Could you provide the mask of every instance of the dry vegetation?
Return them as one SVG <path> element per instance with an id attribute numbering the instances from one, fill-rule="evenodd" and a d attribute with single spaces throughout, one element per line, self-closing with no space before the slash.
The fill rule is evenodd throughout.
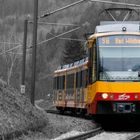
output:
<path id="1" fill-rule="evenodd" d="M 0 137 L 3 138 L 10 138 L 14 136 L 22 134 L 27 132 L 27 130 L 38 130 L 43 127 L 47 124 L 47 117 L 39 110 L 31 105 L 30 101 L 23 95 L 22 95 L 17 91 L 11 87 L 7 85 L 4 81 L 0 80 Z"/>

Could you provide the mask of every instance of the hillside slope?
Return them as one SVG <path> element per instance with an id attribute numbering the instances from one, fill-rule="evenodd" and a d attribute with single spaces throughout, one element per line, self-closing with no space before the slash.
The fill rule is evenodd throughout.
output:
<path id="1" fill-rule="evenodd" d="M 38 130 L 43 127 L 47 124 L 48 124 L 47 118 L 43 112 L 32 106 L 30 102 L 25 96 L 26 95 L 22 95 L 17 91 L 11 87 L 7 85 L 6 84 L 4 81 L 0 80 L 0 139 L 7 138 L 5 139 L 11 138 L 14 136 L 20 135 L 21 134 L 29 130 Z"/>

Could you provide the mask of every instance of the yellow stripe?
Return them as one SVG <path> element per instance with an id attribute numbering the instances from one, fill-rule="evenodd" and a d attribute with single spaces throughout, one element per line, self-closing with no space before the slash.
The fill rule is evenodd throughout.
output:
<path id="1" fill-rule="evenodd" d="M 106 93 L 104 92 L 109 93 L 140 93 L 140 82 L 109 82 L 97 81 L 97 82 L 93 84 L 88 86 L 88 92 L 87 103 L 89 103 L 93 102 L 94 99 L 97 92 L 101 92 L 102 94 L 102 92 Z"/>

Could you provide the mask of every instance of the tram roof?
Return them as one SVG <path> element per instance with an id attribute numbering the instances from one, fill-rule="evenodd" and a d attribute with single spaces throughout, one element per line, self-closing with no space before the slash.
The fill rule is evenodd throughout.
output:
<path id="1" fill-rule="evenodd" d="M 124 31 L 131 32 L 140 32 L 140 22 L 138 21 L 102 21 L 99 26 L 96 26 L 95 33 L 99 33 L 112 32 L 119 32 L 123 31 L 126 32 Z M 123 29 L 125 28 L 126 30 Z"/>
<path id="2" fill-rule="evenodd" d="M 88 57 L 85 58 L 80 60 L 73 63 L 68 64 L 60 66 L 59 66 L 55 72 L 57 72 L 70 69 L 78 67 L 85 64 L 88 60 Z"/>

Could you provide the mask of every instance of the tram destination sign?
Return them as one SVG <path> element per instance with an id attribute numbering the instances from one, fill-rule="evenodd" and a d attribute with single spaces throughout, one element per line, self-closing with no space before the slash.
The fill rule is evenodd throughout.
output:
<path id="1" fill-rule="evenodd" d="M 113 46 L 117 47 L 118 45 L 118 47 L 129 46 L 133 46 L 140 47 L 140 36 L 138 36 L 132 35 L 134 36 L 126 35 L 128 36 L 124 35 L 118 35 L 116 36 L 110 36 L 102 37 L 98 38 L 98 45 L 102 47 L 109 47 Z"/>

